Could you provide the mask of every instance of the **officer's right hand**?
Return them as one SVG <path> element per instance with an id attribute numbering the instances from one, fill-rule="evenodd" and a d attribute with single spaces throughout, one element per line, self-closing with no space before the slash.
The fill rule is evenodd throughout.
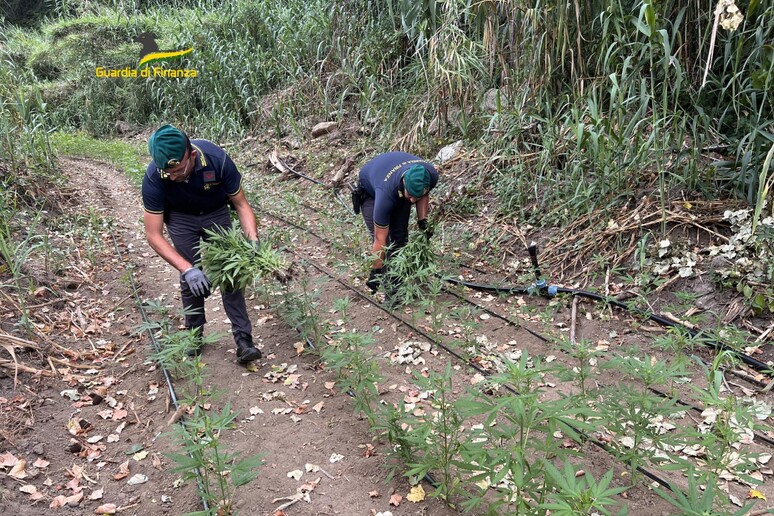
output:
<path id="1" fill-rule="evenodd" d="M 422 219 L 417 221 L 418 228 L 423 232 L 426 239 L 428 240 L 434 235 L 434 231 L 433 227 L 429 225 L 427 219 Z"/>
<path id="2" fill-rule="evenodd" d="M 366 285 L 371 291 L 374 295 L 376 293 L 379 287 L 381 282 L 381 278 L 384 272 L 384 268 L 374 268 L 376 269 L 371 269 Z"/>
<path id="3" fill-rule="evenodd" d="M 183 275 L 183 279 L 185 280 L 193 294 L 199 297 L 206 297 L 210 295 L 210 291 L 211 283 L 204 273 L 198 268 L 190 268 Z"/>

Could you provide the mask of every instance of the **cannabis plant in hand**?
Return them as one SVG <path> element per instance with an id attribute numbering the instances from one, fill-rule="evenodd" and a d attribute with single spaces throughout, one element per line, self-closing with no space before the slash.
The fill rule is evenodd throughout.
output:
<path id="1" fill-rule="evenodd" d="M 431 286 L 438 273 L 437 258 L 432 248 L 432 243 L 425 238 L 417 238 L 412 240 L 387 260 L 385 278 L 383 282 L 387 294 L 394 300 L 405 304 L 426 298 L 430 294 Z"/>
<path id="2" fill-rule="evenodd" d="M 287 281 L 290 277 L 289 267 L 279 254 L 271 248 L 270 244 L 262 243 L 256 247 L 253 242 L 247 240 L 238 228 L 217 231 L 207 230 L 205 239 L 200 248 L 201 260 L 203 268 L 213 285 L 218 286 L 223 290 L 230 291 L 242 289 L 251 284 L 259 277 L 273 276 L 283 282 Z"/>

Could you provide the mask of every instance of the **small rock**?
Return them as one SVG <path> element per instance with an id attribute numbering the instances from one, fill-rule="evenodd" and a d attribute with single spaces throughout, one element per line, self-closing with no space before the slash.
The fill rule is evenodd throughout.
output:
<path id="1" fill-rule="evenodd" d="M 127 482 L 128 485 L 134 485 L 143 484 L 147 482 L 148 481 L 148 477 L 146 475 L 142 474 L 136 474 L 130 478 Z"/>
<path id="2" fill-rule="evenodd" d="M 463 146 L 463 142 L 460 140 L 450 145 L 446 146 L 439 151 L 436 157 L 436 160 L 441 163 L 442 163 L 451 159 L 457 155 Z"/>
<path id="3" fill-rule="evenodd" d="M 45 454 L 45 450 L 43 444 L 39 443 L 32 448 L 32 452 L 36 454 L 37 455 L 43 456 Z"/>
<path id="4" fill-rule="evenodd" d="M 333 131 L 337 126 L 337 122 L 321 122 L 313 127 L 311 134 L 314 138 L 327 134 Z"/>
<path id="5" fill-rule="evenodd" d="M 115 128 L 118 134 L 125 134 L 131 131 L 131 125 L 125 121 L 119 120 L 115 122 Z"/>
<path id="6" fill-rule="evenodd" d="M 493 113 L 498 112 L 499 109 L 507 109 L 509 106 L 509 102 L 501 90 L 492 88 L 485 93 L 482 103 L 482 109 L 488 112 Z"/>

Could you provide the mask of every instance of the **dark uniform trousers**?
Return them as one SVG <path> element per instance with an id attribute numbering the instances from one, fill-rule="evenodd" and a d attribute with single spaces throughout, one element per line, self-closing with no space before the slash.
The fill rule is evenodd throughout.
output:
<path id="1" fill-rule="evenodd" d="M 202 215 L 185 214 L 178 212 L 170 212 L 166 225 L 167 231 L 178 253 L 192 264 L 198 262 L 200 239 L 206 239 L 205 229 L 214 230 L 218 228 L 227 229 L 231 227 L 231 220 L 229 208 L 227 205 L 208 214 Z M 248 334 L 252 333 L 251 323 L 248 316 L 243 290 L 221 291 L 224 310 L 231 322 L 233 332 L 241 331 Z M 188 284 L 181 274 L 180 279 L 182 301 L 186 312 L 192 311 L 193 313 L 185 316 L 185 324 L 187 328 L 203 326 L 206 322 L 204 309 L 205 299 L 192 293 Z"/>
<path id="2" fill-rule="evenodd" d="M 408 227 L 412 205 L 407 199 L 401 198 L 390 213 L 389 232 L 387 242 L 388 247 L 385 258 L 387 260 L 408 243 Z M 374 224 L 373 215 L 375 200 L 373 197 L 367 197 L 363 202 L 361 206 L 361 213 L 371 235 L 373 243 L 374 237 Z"/>

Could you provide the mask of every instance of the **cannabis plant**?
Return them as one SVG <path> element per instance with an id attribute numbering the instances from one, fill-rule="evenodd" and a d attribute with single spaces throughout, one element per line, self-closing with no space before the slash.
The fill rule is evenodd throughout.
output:
<path id="1" fill-rule="evenodd" d="M 437 279 L 438 269 L 436 264 L 437 258 L 432 248 L 432 244 L 424 236 L 410 240 L 408 244 L 386 260 L 386 273 L 382 283 L 388 297 L 394 304 L 399 302 L 405 304 L 428 297 L 432 289 L 433 281 Z"/>
<path id="2" fill-rule="evenodd" d="M 257 278 L 271 275 L 281 281 L 286 281 L 290 276 L 287 264 L 269 244 L 262 242 L 256 248 L 243 234 L 237 227 L 218 231 L 206 230 L 206 236 L 200 247 L 201 259 L 203 268 L 211 282 L 222 290 L 229 291 L 243 289 L 254 282 Z"/>
<path id="3" fill-rule="evenodd" d="M 239 414 L 233 411 L 227 402 L 221 412 L 211 414 L 196 405 L 194 413 L 174 429 L 179 443 L 187 453 L 172 453 L 167 455 L 177 463 L 172 471 L 182 473 L 185 479 L 198 479 L 200 494 L 207 502 L 210 507 L 209 514 L 226 515 L 233 513 L 234 491 L 252 480 L 258 475 L 258 468 L 263 464 L 262 455 L 258 454 L 240 458 L 239 454 L 226 452 L 220 442 L 221 433 L 234 427 L 233 422 Z"/>

